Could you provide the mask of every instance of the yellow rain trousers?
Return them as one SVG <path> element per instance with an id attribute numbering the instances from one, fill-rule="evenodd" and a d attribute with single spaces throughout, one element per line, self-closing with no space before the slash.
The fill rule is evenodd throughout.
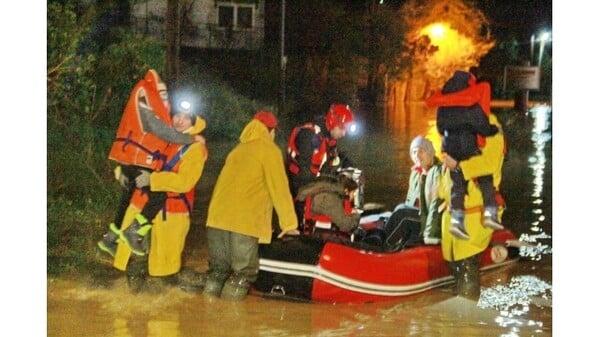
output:
<path id="1" fill-rule="evenodd" d="M 178 207 L 170 207 L 167 200 L 166 218 L 161 210 L 152 222 L 151 239 L 148 257 L 148 272 L 150 276 L 166 276 L 176 274 L 181 268 L 181 258 L 190 224 L 190 215 L 185 207 L 181 208 L 181 200 Z M 193 143 L 182 156 L 178 164 L 173 171 L 152 173 L 150 177 L 150 186 L 152 191 L 165 191 L 179 193 L 187 193 L 195 187 L 201 176 L 208 153 L 206 147 L 199 143 Z M 125 243 L 120 242 L 112 265 L 119 270 L 125 271 L 131 255 L 131 251 Z M 123 220 L 123 230 L 133 222 L 135 216 L 143 206 L 130 203 Z M 206 122 L 197 116 L 195 126 L 188 132 L 192 134 L 198 134 L 205 128 Z M 190 207 L 194 207 L 192 199 Z"/>

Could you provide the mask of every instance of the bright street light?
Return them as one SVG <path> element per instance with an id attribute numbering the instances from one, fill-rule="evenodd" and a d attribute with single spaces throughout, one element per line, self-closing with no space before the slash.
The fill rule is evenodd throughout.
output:
<path id="1" fill-rule="evenodd" d="M 543 32 L 540 36 L 540 50 L 539 55 L 538 66 L 541 66 L 543 52 L 546 41 L 551 41 L 551 34 L 548 32 Z"/>

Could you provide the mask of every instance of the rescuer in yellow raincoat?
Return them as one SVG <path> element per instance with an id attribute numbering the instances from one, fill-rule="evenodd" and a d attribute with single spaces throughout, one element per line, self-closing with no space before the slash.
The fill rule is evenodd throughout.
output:
<path id="1" fill-rule="evenodd" d="M 128 226 L 147 200 L 147 196 L 140 191 L 143 186 L 150 186 L 151 191 L 165 191 L 168 195 L 165 206 L 153 220 L 153 225 L 150 235 L 150 249 L 147 257 L 140 257 L 133 255 L 127 244 L 120 242 L 112 266 L 127 273 L 130 281 L 135 280 L 134 284 L 130 282 L 133 291 L 138 291 L 144 284 L 144 275 L 164 278 L 177 275 L 181 268 L 181 258 L 190 224 L 190 214 L 193 206 L 195 187 L 201 176 L 208 153 L 207 149 L 204 144 L 196 142 L 189 145 L 171 144 L 167 147 L 168 158 L 166 164 L 162 171 L 140 176 L 136 179 L 137 189 L 131 200 L 123 221 L 123 230 Z M 206 126 L 205 120 L 187 110 L 178 110 L 173 116 L 173 127 L 179 131 L 195 135 L 200 133 Z"/>
<path id="2" fill-rule="evenodd" d="M 483 225 L 483 215 L 484 209 L 482 193 L 478 187 L 476 178 L 491 174 L 498 201 L 498 219 L 501 220 L 504 203 L 499 193 L 505 152 L 505 141 L 501 126 L 496 116 L 491 112 L 489 91 L 489 83 L 485 82 L 470 83 L 469 88 L 453 93 L 443 94 L 437 93 L 426 100 L 427 106 L 471 106 L 478 103 L 484 111 L 489 114 L 489 123 L 497 127 L 499 131 L 495 135 L 486 137 L 480 149 L 482 154 L 458 162 L 453 158 L 446 154 L 443 161 L 447 168 L 444 173 L 439 191 L 440 197 L 450 201 L 452 182 L 450 175 L 450 170 L 461 170 L 467 185 L 467 192 L 465 198 L 465 228 L 469 235 L 467 240 L 458 239 L 450 233 L 451 223 L 450 212 L 444 212 L 442 219 L 442 239 L 441 243 L 443 256 L 447 262 L 456 280 L 456 289 L 458 294 L 469 297 L 477 297 L 480 292 L 479 273 L 480 255 L 488 246 L 491 240 L 493 230 Z"/>
<path id="3" fill-rule="evenodd" d="M 297 220 L 285 170 L 282 152 L 274 141 L 277 124 L 277 119 L 270 111 L 258 111 L 243 130 L 236 146 L 228 155 L 218 178 L 212 194 L 206 222 L 209 259 L 204 294 L 208 296 L 219 296 L 225 299 L 240 300 L 246 297 L 252 282 L 257 280 L 259 268 L 258 248 L 260 243 L 270 243 L 273 234 L 272 223 L 273 208 L 277 213 L 281 232 L 280 237 L 286 234 L 299 234 Z"/>
<path id="4" fill-rule="evenodd" d="M 451 219 L 450 212 L 444 212 L 442 219 L 442 249 L 443 257 L 448 263 L 456 279 L 458 294 L 466 296 L 478 296 L 480 291 L 479 280 L 479 270 L 480 254 L 488 247 L 494 230 L 483 226 L 483 197 L 474 179 L 489 172 L 493 173 L 493 184 L 497 192 L 500 186 L 505 150 L 505 141 L 501 126 L 494 114 L 489 114 L 490 124 L 496 125 L 500 131 L 496 135 L 486 138 L 486 145 L 481 149 L 482 154 L 457 163 L 453 158 L 446 156 L 444 162 L 448 168 L 443 177 L 440 192 L 442 198 L 449 201 L 450 195 L 451 181 L 449 169 L 461 168 L 467 182 L 467 194 L 465 198 L 465 226 L 470 238 L 466 240 L 458 239 L 449 232 Z M 499 218 L 504 207 L 499 207 Z"/>

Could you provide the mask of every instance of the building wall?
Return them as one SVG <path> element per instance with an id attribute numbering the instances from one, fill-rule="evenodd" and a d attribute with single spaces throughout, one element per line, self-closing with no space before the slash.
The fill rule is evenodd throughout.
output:
<path id="1" fill-rule="evenodd" d="M 190 0 L 179 0 L 182 15 L 181 22 L 181 45 L 188 47 L 224 49 L 239 49 L 254 50 L 260 48 L 264 42 L 264 32 L 265 0 L 247 1 Z M 167 5 L 167 0 L 148 0 L 140 2 L 135 2 L 132 7 L 132 21 L 136 32 L 150 34 L 160 37 L 164 37 L 165 31 L 165 16 Z M 220 22 L 219 8 L 230 8 L 233 15 L 233 21 L 231 25 L 226 27 Z M 245 27 L 237 21 L 239 16 L 241 22 L 242 11 L 252 11 L 251 24 Z M 221 14 L 222 19 L 228 17 Z"/>

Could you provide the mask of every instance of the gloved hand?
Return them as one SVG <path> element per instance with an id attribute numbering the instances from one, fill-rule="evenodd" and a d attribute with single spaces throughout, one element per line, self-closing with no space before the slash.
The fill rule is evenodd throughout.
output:
<path id="1" fill-rule="evenodd" d="M 115 167 L 114 172 L 115 178 L 123 188 L 128 188 L 129 182 L 129 180 L 122 172 L 121 166 L 120 165 Z"/>
<path id="2" fill-rule="evenodd" d="M 150 177 L 151 173 L 147 171 L 142 171 L 135 179 L 136 183 L 136 187 L 141 189 L 142 188 L 150 185 Z"/>

